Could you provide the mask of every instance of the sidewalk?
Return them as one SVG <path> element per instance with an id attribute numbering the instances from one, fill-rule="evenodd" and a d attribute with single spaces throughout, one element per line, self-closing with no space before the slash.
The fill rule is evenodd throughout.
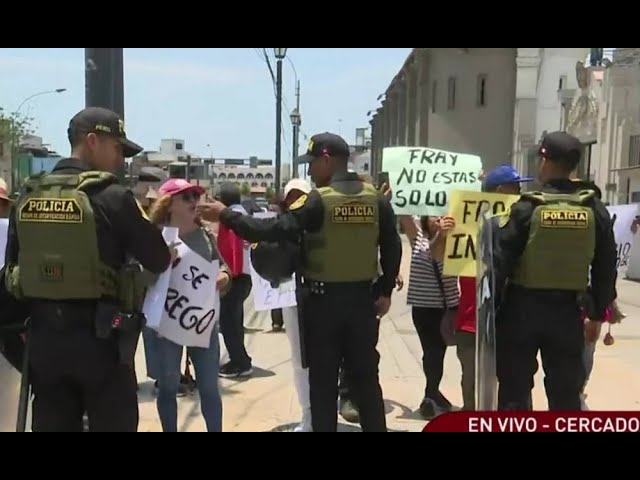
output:
<path id="1" fill-rule="evenodd" d="M 245 305 L 246 345 L 254 363 L 254 377 L 239 381 L 222 379 L 224 432 L 241 432 L 285 430 L 295 425 L 301 418 L 294 387 L 289 348 L 285 333 L 271 333 L 271 319 L 268 312 L 260 313 L 253 311 L 251 296 Z M 406 283 L 403 292 L 395 293 L 390 314 L 381 321 L 379 351 L 381 356 L 380 376 L 386 407 L 388 428 L 392 431 L 416 432 L 421 430 L 425 423 L 417 412 L 424 388 L 420 344 L 412 323 L 410 309 L 406 304 Z M 628 316 L 622 325 L 614 327 L 615 345 L 608 347 L 604 346 L 601 339 L 597 347 L 595 364 L 588 390 L 587 403 L 592 410 L 640 410 L 640 283 L 620 280 L 618 290 L 620 307 Z M 140 431 L 161 431 L 156 408 L 152 382 L 145 382 L 144 352 L 141 344 L 137 357 L 137 370 L 140 383 Z M 445 371 L 441 389 L 454 405 L 460 406 L 462 401 L 459 383 L 461 372 L 454 348 L 450 348 L 445 359 Z M 179 399 L 179 431 L 205 431 L 197 395 Z M 542 372 L 538 372 L 534 394 L 534 407 L 542 411 L 547 408 Z M 409 276 L 409 248 L 405 241 L 402 272 L 406 282 Z M 360 431 L 357 426 L 345 424 L 339 416 L 341 431 Z"/>

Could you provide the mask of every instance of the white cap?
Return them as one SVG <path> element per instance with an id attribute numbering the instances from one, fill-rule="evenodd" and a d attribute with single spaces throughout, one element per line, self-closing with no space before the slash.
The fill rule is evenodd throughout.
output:
<path id="1" fill-rule="evenodd" d="M 150 199 L 155 200 L 159 198 L 158 191 L 151 186 L 149 186 L 145 199 Z"/>
<path id="2" fill-rule="evenodd" d="M 289 181 L 286 185 L 284 191 L 285 199 L 292 190 L 299 190 L 305 194 L 309 194 L 312 189 L 310 185 L 306 180 L 297 178 Z"/>

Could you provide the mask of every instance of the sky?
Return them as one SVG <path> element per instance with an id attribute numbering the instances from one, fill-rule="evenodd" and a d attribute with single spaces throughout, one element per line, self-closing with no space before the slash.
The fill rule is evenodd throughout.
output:
<path id="1" fill-rule="evenodd" d="M 253 156 L 270 159 L 275 157 L 275 128 L 276 104 L 273 84 L 266 64 L 254 48 L 150 49 L 126 48 L 124 52 L 125 120 L 127 136 L 148 150 L 158 150 L 162 138 L 184 139 L 187 152 L 197 155 L 220 158 L 246 158 Z M 301 84 L 302 137 L 300 141 L 300 154 L 306 147 L 305 135 L 328 131 L 342 134 L 349 143 L 355 142 L 355 128 L 369 127 L 367 112 L 380 106 L 378 96 L 384 92 L 410 52 L 411 48 L 321 48 L 289 48 L 287 54 L 294 66 Z M 66 88 L 64 93 L 40 95 L 25 103 L 19 112 L 34 117 L 33 127 L 49 148 L 64 156 L 69 153 L 66 131 L 70 118 L 84 107 L 84 49 L 13 49 L 1 48 L 0 53 L 0 106 L 11 113 L 29 96 L 42 91 Z M 292 156 L 292 129 L 289 114 L 295 105 L 295 74 L 290 61 L 283 62 L 283 130 L 282 153 L 283 163 Z M 275 71 L 273 49 L 267 49 Z"/>

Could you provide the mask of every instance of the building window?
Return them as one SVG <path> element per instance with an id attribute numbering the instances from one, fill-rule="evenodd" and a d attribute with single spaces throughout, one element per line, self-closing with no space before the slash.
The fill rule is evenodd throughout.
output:
<path id="1" fill-rule="evenodd" d="M 629 154 L 629 167 L 633 167 L 640 166 L 640 135 L 635 135 L 630 137 Z"/>
<path id="2" fill-rule="evenodd" d="M 175 146 L 176 150 L 183 150 L 183 143 L 177 142 L 176 142 Z"/>
<path id="3" fill-rule="evenodd" d="M 477 78 L 477 106 L 480 107 L 486 106 L 486 102 L 487 100 L 486 96 L 487 80 L 487 74 L 480 74 Z"/>
<path id="4" fill-rule="evenodd" d="M 456 93 L 456 78 L 454 77 L 449 77 L 448 82 L 448 94 L 447 107 L 450 111 L 451 110 L 455 109 Z"/>
<path id="5" fill-rule="evenodd" d="M 433 81 L 432 85 L 431 100 L 431 109 L 432 113 L 435 113 L 436 111 L 437 90 L 437 82 Z"/>
<path id="6" fill-rule="evenodd" d="M 558 90 L 560 91 L 566 88 L 567 84 L 567 76 L 565 75 L 561 75 L 559 79 Z"/>

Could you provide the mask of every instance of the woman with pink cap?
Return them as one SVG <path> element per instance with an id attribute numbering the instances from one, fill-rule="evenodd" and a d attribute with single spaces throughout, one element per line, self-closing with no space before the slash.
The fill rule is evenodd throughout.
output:
<path id="1" fill-rule="evenodd" d="M 221 263 L 221 269 L 217 279 L 208 286 L 212 289 L 218 289 L 223 293 L 230 283 L 231 277 L 229 269 L 221 259 L 213 234 L 204 227 L 196 213 L 196 206 L 205 190 L 182 179 L 169 179 L 159 189 L 159 197 L 151 209 L 150 216 L 151 222 L 158 225 L 179 228 L 179 240 L 208 261 Z M 222 403 L 218 383 L 218 375 L 220 350 L 217 324 L 211 334 L 209 348 L 187 347 L 188 353 L 195 370 L 202 412 L 209 432 L 222 432 Z M 177 432 L 177 402 L 176 397 L 181 379 L 180 368 L 183 346 L 155 335 L 158 358 L 158 390 L 157 407 L 164 432 Z"/>

